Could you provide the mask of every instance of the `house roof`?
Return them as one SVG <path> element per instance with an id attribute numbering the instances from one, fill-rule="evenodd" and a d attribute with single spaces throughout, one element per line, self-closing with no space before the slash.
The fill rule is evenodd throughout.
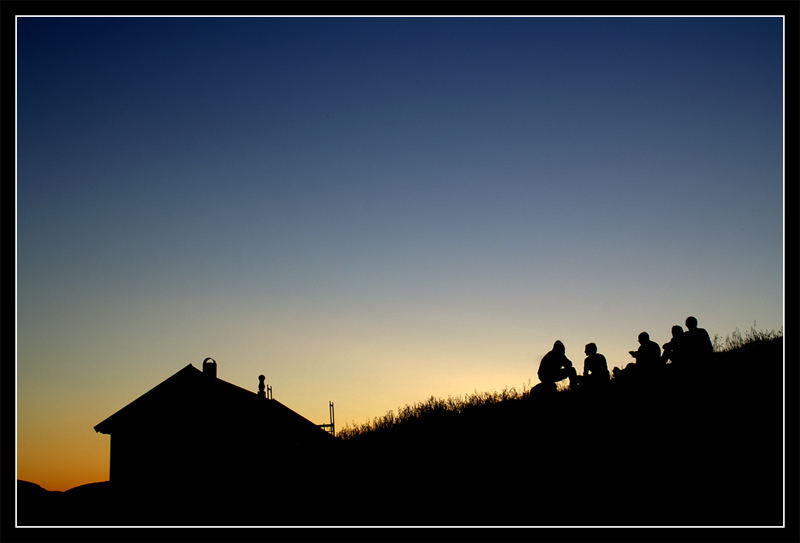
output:
<path id="1" fill-rule="evenodd" d="M 189 364 L 124 407 L 94 426 L 96 432 L 108 434 L 130 427 L 148 425 L 176 425 L 199 417 L 205 412 L 214 412 L 226 422 L 252 423 L 279 426 L 308 434 L 331 437 L 327 432 L 276 400 L 259 397 L 256 393 L 209 375 Z"/>

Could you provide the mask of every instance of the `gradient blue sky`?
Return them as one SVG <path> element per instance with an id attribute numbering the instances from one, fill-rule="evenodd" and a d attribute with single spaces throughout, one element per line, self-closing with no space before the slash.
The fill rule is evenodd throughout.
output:
<path id="1" fill-rule="evenodd" d="M 736 328 L 779 329 L 782 325 L 782 99 L 782 20 L 778 18 L 28 18 L 18 19 L 18 384 L 20 476 L 54 489 L 107 478 L 107 436 L 95 435 L 92 426 L 187 364 L 215 357 L 221 378 L 254 390 L 262 372 L 277 398 L 316 422 L 327 422 L 329 400 L 336 402 L 337 424 L 358 423 L 433 395 L 443 396 L 534 385 L 539 360 L 557 338 L 565 342 L 568 355 L 582 371 L 584 343 L 594 341 L 613 367 L 626 365 L 643 329 L 661 344 L 668 340 L 670 327 L 692 313 L 712 335 L 726 336 Z"/>

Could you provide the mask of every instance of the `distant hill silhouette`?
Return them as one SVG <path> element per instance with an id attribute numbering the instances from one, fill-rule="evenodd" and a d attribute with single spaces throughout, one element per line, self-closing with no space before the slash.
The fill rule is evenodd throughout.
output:
<path id="1" fill-rule="evenodd" d="M 113 513 L 108 506 L 111 495 L 111 490 L 109 482 L 96 482 L 78 486 L 63 492 L 59 491 L 49 491 L 34 483 L 22 480 L 17 480 L 18 504 L 18 521 L 20 525 L 35 525 L 45 522 L 52 525 L 71 525 L 85 523 L 96 517 Z"/>
<path id="2" fill-rule="evenodd" d="M 63 493 L 50 493 L 31 483 L 19 481 L 20 524 L 155 525 L 482 525 L 747 526 L 780 525 L 783 512 L 783 424 L 782 337 L 744 345 L 727 352 L 714 353 L 708 365 L 697 369 L 687 382 L 666 371 L 656 383 L 614 382 L 599 395 L 564 390 L 541 401 L 517 397 L 457 413 L 437 412 L 382 429 L 337 439 L 323 459 L 283 458 L 278 465 L 265 460 L 262 470 L 246 479 L 231 481 L 223 494 L 198 496 L 191 493 L 165 495 L 159 486 L 137 496 L 115 494 L 108 484 L 85 485 Z"/>

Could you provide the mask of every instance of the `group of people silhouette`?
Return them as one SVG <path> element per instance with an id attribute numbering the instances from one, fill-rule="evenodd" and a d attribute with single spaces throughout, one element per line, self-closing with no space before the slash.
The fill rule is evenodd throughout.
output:
<path id="1" fill-rule="evenodd" d="M 685 319 L 686 331 L 679 325 L 674 325 L 671 329 L 671 339 L 661 347 L 650 339 L 648 332 L 641 332 L 638 337 L 639 347 L 636 351 L 629 351 L 635 362 L 628 364 L 624 369 L 614 368 L 614 380 L 635 376 L 644 380 L 658 375 L 662 369 L 669 366 L 676 372 L 685 372 L 703 363 L 713 351 L 713 345 L 706 330 L 698 327 L 698 321 L 693 315 Z M 545 354 L 540 363 L 538 374 L 541 383 L 532 389 L 533 393 L 537 387 L 546 391 L 556 391 L 557 382 L 568 379 L 571 391 L 578 388 L 598 390 L 610 382 L 611 377 L 605 357 L 599 353 L 595 343 L 587 343 L 584 351 L 587 356 L 584 361 L 583 375 L 579 375 L 572 362 L 566 357 L 564 344 L 558 339 L 554 344 L 552 350 Z"/>

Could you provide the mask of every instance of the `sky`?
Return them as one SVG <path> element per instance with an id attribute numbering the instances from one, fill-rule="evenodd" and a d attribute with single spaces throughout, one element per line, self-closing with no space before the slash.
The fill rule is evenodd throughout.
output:
<path id="1" fill-rule="evenodd" d="M 260 373 L 273 388 L 274 398 L 318 424 L 328 422 L 328 401 L 334 401 L 337 427 L 358 425 L 421 400 L 534 386 L 540 358 L 559 340 L 580 373 L 586 344 L 594 341 L 613 369 L 628 364 L 641 330 L 663 345 L 673 326 L 693 314 L 712 337 L 750 329 L 779 330 L 783 325 L 783 23 L 781 18 L 339 18 L 20 18 L 17 25 L 17 477 L 57 491 L 108 478 L 109 438 L 92 427 L 185 366 L 213 356 L 220 378 L 256 392 Z"/>

